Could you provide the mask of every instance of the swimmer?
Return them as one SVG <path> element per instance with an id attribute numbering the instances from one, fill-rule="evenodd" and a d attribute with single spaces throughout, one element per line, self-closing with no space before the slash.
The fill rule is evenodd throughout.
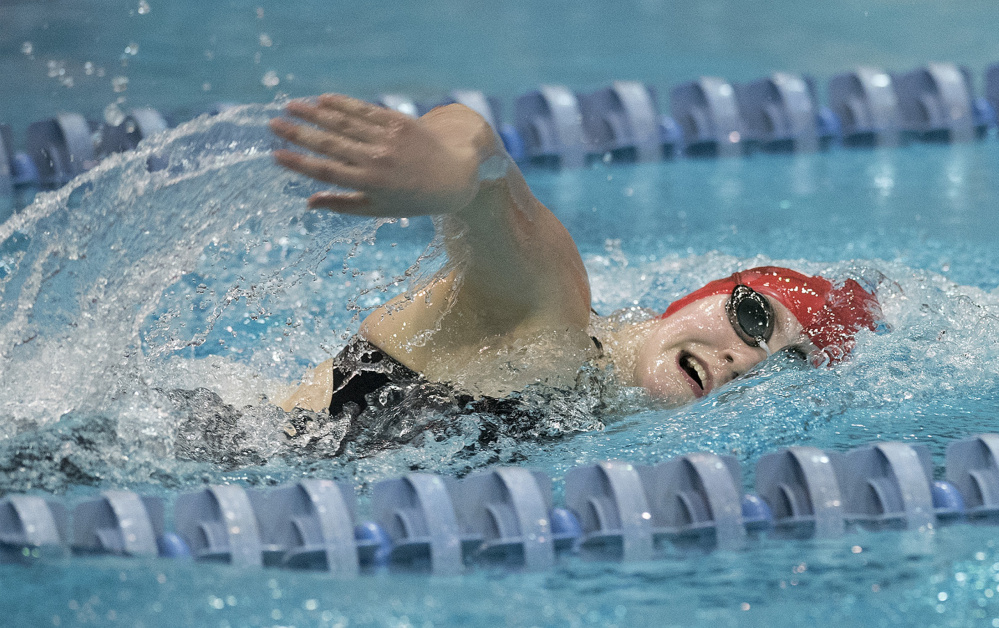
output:
<path id="1" fill-rule="evenodd" d="M 473 110 L 458 104 L 439 107 L 418 119 L 345 96 L 333 94 L 287 104 L 288 118 L 271 120 L 272 132 L 306 151 L 276 150 L 274 156 L 280 166 L 350 191 L 323 191 L 309 198 L 309 207 L 378 218 L 436 215 L 450 263 L 424 286 L 386 302 L 368 315 L 341 354 L 311 370 L 281 408 L 361 412 L 384 386 L 442 385 L 462 391 L 464 401 L 501 399 L 533 383 L 569 387 L 586 362 L 609 363 L 620 385 L 641 387 L 670 407 L 690 403 L 733 381 L 776 352 L 790 350 L 824 363 L 838 362 L 851 350 L 857 330 L 874 327 L 881 314 L 875 297 L 852 279 L 840 284 L 775 266 L 751 269 L 711 283 L 674 303 L 659 317 L 613 326 L 592 325 L 589 283 L 582 259 L 567 229 L 533 194 L 492 128 Z"/>

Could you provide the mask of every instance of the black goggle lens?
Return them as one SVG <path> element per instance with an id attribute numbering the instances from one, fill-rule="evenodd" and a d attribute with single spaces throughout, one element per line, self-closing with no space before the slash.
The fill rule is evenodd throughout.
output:
<path id="1" fill-rule="evenodd" d="M 744 285 L 738 285 L 733 291 L 732 296 L 726 304 L 726 309 L 733 327 L 739 336 L 751 346 L 759 346 L 759 339 L 769 343 L 774 330 L 775 316 L 771 305 L 764 296 Z"/>

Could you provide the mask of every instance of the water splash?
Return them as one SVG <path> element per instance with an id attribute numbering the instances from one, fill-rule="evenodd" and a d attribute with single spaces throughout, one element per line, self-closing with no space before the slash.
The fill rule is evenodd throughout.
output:
<path id="1" fill-rule="evenodd" d="M 360 314 L 423 281 L 446 264 L 429 220 L 405 225 L 306 211 L 304 200 L 319 187 L 273 165 L 267 121 L 281 110 L 277 105 L 242 108 L 192 122 L 111 159 L 0 224 L 0 464 L 4 490 L 69 490 L 73 485 L 181 487 L 229 479 L 261 484 L 312 475 L 343 479 L 360 487 L 419 468 L 458 475 L 495 463 L 527 464 L 555 474 L 584 462 L 611 457 L 653 463 L 683 452 L 707 449 L 736 455 L 747 462 L 782 445 L 805 444 L 839 450 L 878 438 L 928 442 L 937 454 L 949 437 L 995 426 L 978 409 L 999 398 L 994 368 L 999 346 L 999 295 L 948 281 L 943 276 L 895 262 L 854 260 L 830 265 L 815 261 L 671 253 L 645 257 L 627 253 L 614 241 L 585 258 L 597 309 L 604 314 L 630 307 L 622 316 L 647 317 L 707 281 L 753 265 L 776 264 L 833 277 L 859 276 L 878 289 L 891 334 L 860 333 L 853 359 L 834 369 L 809 369 L 777 354 L 747 376 L 696 404 L 671 411 L 658 408 L 640 391 L 616 386 L 606 373 L 583 371 L 583 383 L 569 392 L 536 385 L 517 396 L 532 412 L 528 421 L 505 421 L 489 413 L 405 406 L 361 432 L 326 414 L 282 412 L 272 405 L 304 371 L 338 351 L 357 326 Z"/>

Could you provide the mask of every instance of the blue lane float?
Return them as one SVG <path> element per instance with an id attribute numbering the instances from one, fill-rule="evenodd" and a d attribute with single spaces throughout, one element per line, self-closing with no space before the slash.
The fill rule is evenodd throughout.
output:
<path id="1" fill-rule="evenodd" d="M 409 96 L 404 94 L 396 94 L 382 94 L 375 102 L 380 106 L 397 111 L 411 117 L 418 117 L 429 111 L 430 107 L 418 102 Z"/>
<path id="2" fill-rule="evenodd" d="M 519 468 L 499 468 L 472 476 L 458 483 L 453 495 L 456 512 L 462 529 L 481 538 L 474 557 L 476 561 L 535 571 L 551 568 L 555 563 L 557 544 L 552 514 L 553 504 L 551 480 L 546 474 Z"/>
<path id="3" fill-rule="evenodd" d="M 693 453 L 642 470 L 644 484 L 649 494 L 652 517 L 657 539 L 678 547 L 697 546 L 731 550 L 742 549 L 746 539 L 746 528 L 743 521 L 743 504 L 741 471 L 737 460 L 731 456 L 720 456 L 710 453 Z"/>
<path id="4" fill-rule="evenodd" d="M 499 98 L 488 96 L 482 92 L 477 90 L 453 90 L 442 104 L 458 103 L 466 106 L 480 114 L 490 126 L 497 130 L 500 129 L 502 118 Z"/>
<path id="5" fill-rule="evenodd" d="M 892 527 L 915 529 L 931 527 L 936 520 L 930 484 L 932 479 L 928 449 L 921 446 L 914 447 L 903 443 L 878 443 L 848 452 L 839 464 L 841 486 L 843 491 L 846 515 L 850 520 L 873 528 Z"/>
<path id="6" fill-rule="evenodd" d="M 239 567 L 261 567 L 264 563 L 265 542 L 261 537 L 258 520 L 247 492 L 241 486 L 228 485 L 224 486 L 211 486 L 200 491 L 179 496 L 176 500 L 174 508 L 174 520 L 177 532 L 190 549 L 191 556 L 196 560 L 223 562 Z"/>
<path id="7" fill-rule="evenodd" d="M 479 113 L 498 134 L 503 142 L 505 149 L 514 160 L 519 162 L 524 160 L 526 155 L 523 139 L 512 124 L 504 122 L 499 98 L 488 96 L 479 90 L 453 90 L 442 104 L 458 103 L 466 106 Z"/>
<path id="8" fill-rule="evenodd" d="M 901 442 L 877 442 L 841 454 L 810 447 L 790 447 L 761 457 L 756 466 L 755 494 L 744 492 L 740 465 L 734 457 L 705 452 L 687 454 L 650 467 L 619 461 L 603 461 L 570 469 L 564 480 L 564 505 L 554 504 L 552 482 L 546 474 L 521 468 L 494 468 L 460 480 L 420 472 L 373 485 L 368 520 L 358 522 L 356 496 L 348 485 L 314 478 L 271 489 L 247 489 L 237 485 L 215 485 L 173 498 L 172 522 L 164 516 L 167 500 L 111 489 L 68 508 L 58 500 L 37 495 L 8 495 L 0 499 L 0 563 L 29 563 L 52 556 L 97 555 L 224 562 L 240 568 L 274 567 L 321 570 L 344 579 L 384 569 L 452 576 L 476 568 L 547 571 L 568 558 L 627 562 L 682 558 L 690 552 L 739 550 L 759 539 L 836 539 L 856 530 L 904 529 L 923 531 L 947 524 L 999 525 L 999 434 L 983 434 L 949 444 L 946 454 L 946 480 L 935 480 L 928 448 Z"/>
<path id="9" fill-rule="evenodd" d="M 994 125 L 999 121 L 997 117 L 997 111 L 999 111 L 999 63 L 989 67 L 986 71 L 985 77 L 984 100 L 989 105 L 991 117 L 987 118 L 987 122 Z"/>
<path id="10" fill-rule="evenodd" d="M 14 186 L 13 173 L 13 167 L 14 157 L 12 135 L 9 125 L 0 124 L 0 196 L 4 196 L 9 197 L 13 195 Z"/>
<path id="11" fill-rule="evenodd" d="M 999 63 L 986 71 L 984 97 L 976 96 L 969 70 L 951 63 L 932 63 L 897 75 L 878 68 L 862 67 L 832 77 L 828 84 L 828 106 L 817 99 L 814 81 L 808 76 L 780 72 L 738 85 L 716 77 L 702 77 L 670 89 L 670 115 L 661 114 L 655 91 L 645 83 L 619 80 L 592 92 L 576 92 L 563 85 L 543 85 L 514 99 L 512 120 L 506 120 L 500 99 L 476 90 L 454 90 L 437 101 L 419 101 L 406 94 L 383 94 L 373 102 L 415 117 L 441 104 L 461 103 L 480 113 L 496 131 L 513 159 L 524 167 L 581 168 L 596 162 L 648 162 L 678 157 L 735 156 L 756 152 L 808 152 L 840 144 L 850 147 L 893 146 L 913 141 L 960 142 L 982 137 L 997 124 L 996 110 L 999 105 Z M 16 150 L 12 131 L 0 123 L 0 198 L 12 199 L 16 209 L 32 198 L 34 191 L 58 188 L 108 155 L 134 148 L 140 141 L 173 126 L 175 121 L 199 114 L 214 115 L 236 105 L 223 103 L 171 115 L 149 108 L 132 109 L 118 126 L 92 122 L 79 113 L 66 112 L 28 126 L 25 150 Z M 151 171 L 163 167 L 158 160 L 149 167 Z"/>
<path id="12" fill-rule="evenodd" d="M 570 470 L 565 479 L 566 506 L 578 519 L 582 533 L 575 548 L 585 559 L 635 561 L 652 559 L 654 552 L 654 545 L 651 510 L 638 467 L 626 462 L 606 461 Z"/>
<path id="13" fill-rule="evenodd" d="M 292 485 L 266 491 L 251 491 L 250 500 L 257 518 L 265 551 L 265 564 L 294 568 L 325 570 L 336 576 L 347 577 L 356 575 L 360 567 L 359 553 L 354 528 L 356 501 L 354 492 L 343 485 L 326 480 L 308 479 Z"/>
<path id="14" fill-rule="evenodd" d="M 387 533 L 392 542 L 390 561 L 393 566 L 406 570 L 428 570 L 439 575 L 453 575 L 463 571 L 466 555 L 481 543 L 481 538 L 474 534 L 467 534 L 459 525 L 447 479 L 430 474 L 414 473 L 399 479 L 380 482 L 373 487 L 372 508 L 375 520 Z"/>

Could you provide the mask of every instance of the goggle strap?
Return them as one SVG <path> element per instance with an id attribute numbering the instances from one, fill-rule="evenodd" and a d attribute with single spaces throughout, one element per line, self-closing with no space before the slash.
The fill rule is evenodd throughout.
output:
<path id="1" fill-rule="evenodd" d="M 755 340 L 761 348 L 765 350 L 767 357 L 769 357 L 773 354 L 763 337 L 756 337 Z"/>

